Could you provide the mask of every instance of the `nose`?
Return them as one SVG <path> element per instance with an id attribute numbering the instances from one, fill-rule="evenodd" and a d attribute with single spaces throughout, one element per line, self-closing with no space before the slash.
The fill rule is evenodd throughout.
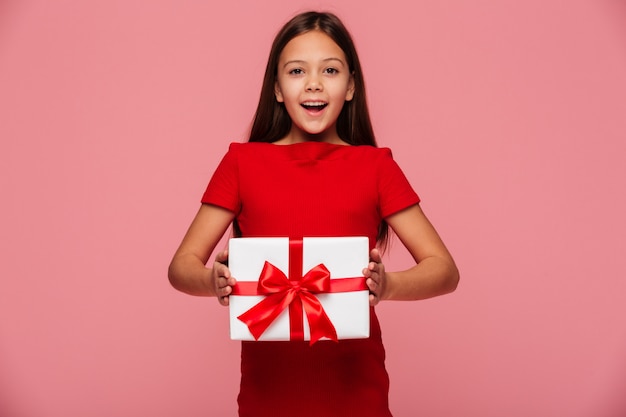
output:
<path id="1" fill-rule="evenodd" d="M 321 91 L 323 88 L 321 83 L 318 77 L 316 76 L 312 76 L 307 79 L 306 90 L 307 91 Z"/>

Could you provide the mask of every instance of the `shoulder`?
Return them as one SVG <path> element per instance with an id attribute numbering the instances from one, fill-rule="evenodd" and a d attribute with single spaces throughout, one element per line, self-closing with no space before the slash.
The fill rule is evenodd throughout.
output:
<path id="1" fill-rule="evenodd" d="M 272 148 L 272 144 L 268 143 L 260 142 L 231 142 L 228 149 L 228 153 L 243 157 L 254 155 L 258 155 L 260 153 L 266 153 Z"/>
<path id="2" fill-rule="evenodd" d="M 257 142 L 231 142 L 228 147 L 228 151 L 237 153 L 240 152 L 248 152 L 260 149 L 264 147 L 265 143 Z"/>
<path id="3" fill-rule="evenodd" d="M 390 148 L 382 147 L 376 147 L 368 145 L 361 145 L 357 146 L 350 146 L 350 152 L 354 157 L 372 162 L 384 164 L 394 160 L 393 159 L 392 152 Z"/>
<path id="4" fill-rule="evenodd" d="M 227 152 L 223 155 L 223 161 L 232 164 L 238 164 L 241 160 L 245 161 L 250 158 L 254 155 L 258 155 L 261 151 L 262 146 L 256 146 L 258 145 L 263 145 L 259 143 L 251 143 L 231 142 L 228 146 Z"/>
<path id="5" fill-rule="evenodd" d="M 363 146 L 359 146 L 359 148 L 363 148 L 364 152 L 368 152 L 372 155 L 379 158 L 392 158 L 392 152 L 390 148 L 385 147 Z"/>

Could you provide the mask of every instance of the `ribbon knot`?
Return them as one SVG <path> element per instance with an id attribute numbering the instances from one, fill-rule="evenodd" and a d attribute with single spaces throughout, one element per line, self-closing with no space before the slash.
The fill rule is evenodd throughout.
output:
<path id="1" fill-rule="evenodd" d="M 278 316 L 289 306 L 290 318 L 296 322 L 301 321 L 303 307 L 308 320 L 310 329 L 310 345 L 324 337 L 337 341 L 337 336 L 335 328 L 325 312 L 319 300 L 312 294 L 330 292 L 331 287 L 330 272 L 323 264 L 319 264 L 303 275 L 301 279 L 290 279 L 277 267 L 266 261 L 259 277 L 257 288 L 257 294 L 266 296 L 263 300 L 237 318 L 245 323 L 254 337 L 258 339 Z M 297 339 L 303 340 L 303 330 L 298 330 L 295 335 Z"/>

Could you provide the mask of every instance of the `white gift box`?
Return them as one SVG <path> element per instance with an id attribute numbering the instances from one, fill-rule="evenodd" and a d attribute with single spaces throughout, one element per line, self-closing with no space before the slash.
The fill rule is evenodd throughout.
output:
<path id="1" fill-rule="evenodd" d="M 362 270 L 369 264 L 369 245 L 367 237 L 303 237 L 302 242 L 302 275 L 321 263 L 330 271 L 330 279 L 351 278 L 363 278 Z M 234 238 L 229 241 L 229 268 L 232 276 L 239 282 L 257 282 L 266 261 L 272 264 L 288 275 L 289 271 L 290 238 Z M 369 338 L 369 290 L 358 291 L 323 293 L 315 294 L 335 329 L 338 339 Z M 230 336 L 232 340 L 255 340 L 248 326 L 237 318 L 264 299 L 264 295 L 233 295 L 229 296 Z M 259 337 L 258 341 L 279 341 L 290 340 L 289 308 L 286 308 Z M 310 340 L 310 329 L 306 316 L 303 312 L 304 318 L 303 328 L 305 340 Z"/>

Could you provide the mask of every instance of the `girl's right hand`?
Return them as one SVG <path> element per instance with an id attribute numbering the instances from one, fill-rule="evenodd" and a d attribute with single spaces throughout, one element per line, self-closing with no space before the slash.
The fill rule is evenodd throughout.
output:
<path id="1" fill-rule="evenodd" d="M 214 264 L 212 270 L 212 278 L 214 287 L 214 291 L 220 304 L 227 307 L 229 304 L 229 296 L 232 292 L 232 287 L 236 284 L 236 280 L 230 274 L 230 269 L 227 267 L 228 255 L 227 249 L 216 255 Z"/>

